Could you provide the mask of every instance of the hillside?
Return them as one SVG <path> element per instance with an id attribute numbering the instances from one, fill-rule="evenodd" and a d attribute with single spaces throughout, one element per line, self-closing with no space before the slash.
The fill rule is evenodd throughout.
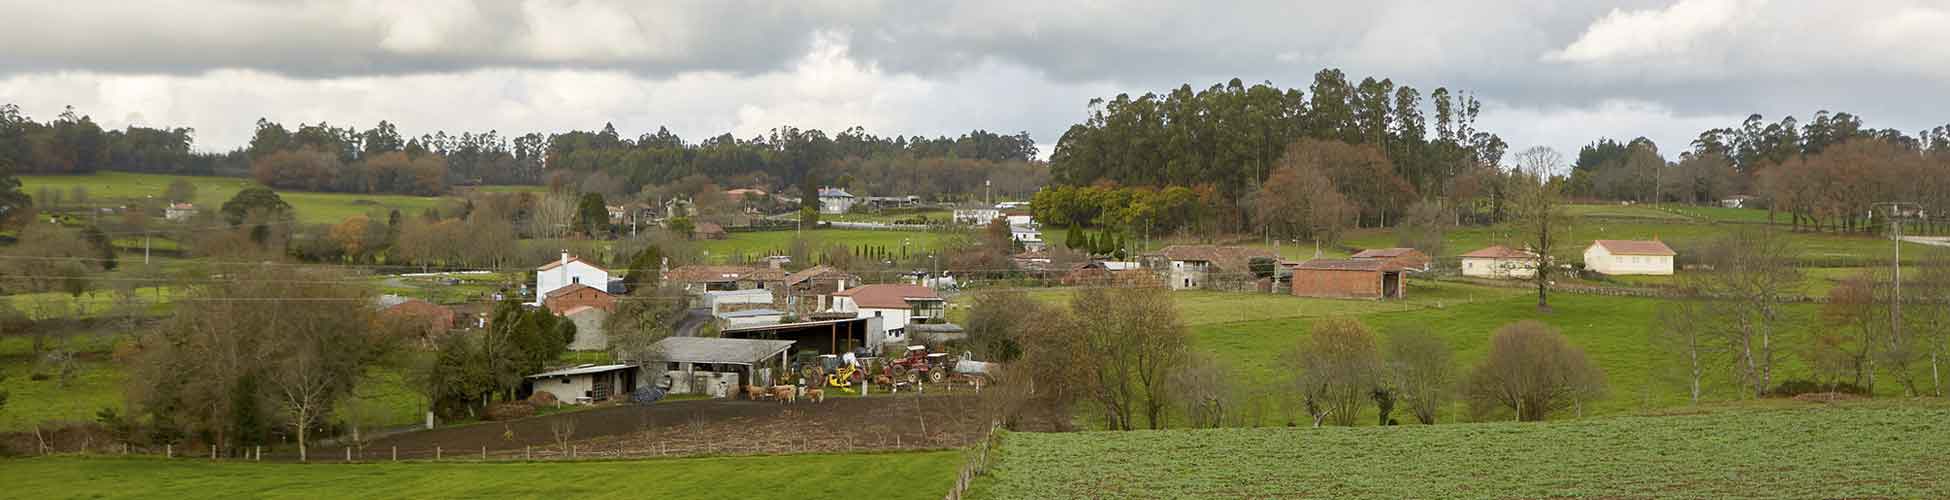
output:
<path id="1" fill-rule="evenodd" d="M 1012 499 L 1092 498 L 1487 498 L 1596 497 L 1794 498 L 1943 497 L 1950 494 L 1950 484 L 1941 480 L 1950 470 L 1940 451 L 1950 444 L 1945 424 L 1950 408 L 1941 402 L 1829 404 L 1782 401 L 1682 415 L 1617 417 L 1555 423 L 1494 423 L 1376 428 L 1274 428 L 1067 433 L 1012 433 L 1003 438 L 999 464 L 977 484 L 975 498 Z"/>

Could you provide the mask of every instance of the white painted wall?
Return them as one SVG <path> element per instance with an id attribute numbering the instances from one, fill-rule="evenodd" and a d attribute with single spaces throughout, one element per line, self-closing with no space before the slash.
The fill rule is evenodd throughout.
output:
<path id="1" fill-rule="evenodd" d="M 956 209 L 953 213 L 953 217 L 957 223 L 974 225 L 985 225 L 1002 215 L 998 209 Z"/>
<path id="2" fill-rule="evenodd" d="M 846 197 L 829 197 L 823 196 L 819 198 L 820 208 L 820 212 L 824 214 L 839 214 L 848 213 L 855 203 L 855 199 Z"/>
<path id="3" fill-rule="evenodd" d="M 571 262 L 565 266 L 558 266 L 552 269 L 536 271 L 537 285 L 534 304 L 539 305 L 541 300 L 546 297 L 547 293 L 569 285 L 578 283 L 608 292 L 607 287 L 610 279 L 607 271 L 578 260 Z"/>
<path id="4" fill-rule="evenodd" d="M 1673 275 L 1673 256 L 1612 255 L 1603 245 L 1592 244 L 1584 253 L 1584 260 L 1586 269 L 1608 275 Z"/>
<path id="5" fill-rule="evenodd" d="M 1465 257 L 1461 259 L 1462 273 L 1465 276 L 1502 279 L 1506 278 L 1527 279 L 1535 275 L 1535 259 L 1497 258 Z"/>
<path id="6" fill-rule="evenodd" d="M 545 379 L 535 379 L 532 384 L 535 392 L 548 392 L 554 395 L 557 399 L 565 404 L 571 404 L 593 389 L 593 377 L 589 374 L 580 374 L 561 377 L 552 377 Z M 609 372 L 597 375 L 610 376 Z"/>
<path id="7" fill-rule="evenodd" d="M 1208 263 L 1200 261 L 1175 261 L 1170 261 L 1170 268 L 1168 273 L 1169 285 L 1172 290 L 1197 289 L 1202 288 L 1206 275 Z"/>

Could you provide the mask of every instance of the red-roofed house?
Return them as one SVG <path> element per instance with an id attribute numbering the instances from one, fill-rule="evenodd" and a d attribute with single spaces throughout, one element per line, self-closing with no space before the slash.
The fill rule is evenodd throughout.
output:
<path id="1" fill-rule="evenodd" d="M 536 268 L 536 305 L 540 305 L 549 293 L 571 285 L 580 284 L 606 291 L 609 281 L 608 271 L 563 251 L 560 260 Z"/>
<path id="2" fill-rule="evenodd" d="M 1353 298 L 1402 298 L 1405 293 L 1407 269 L 1384 259 L 1314 259 L 1292 265 L 1292 292 L 1295 296 L 1308 297 Z"/>
<path id="3" fill-rule="evenodd" d="M 1658 240 L 1597 240 L 1584 251 L 1584 263 L 1586 269 L 1606 275 L 1672 275 L 1674 271 L 1674 258 L 1677 253 Z"/>
<path id="4" fill-rule="evenodd" d="M 1465 276 L 1500 279 L 1527 279 L 1534 276 L 1539 257 L 1533 252 L 1517 250 L 1498 245 L 1466 253 L 1460 256 L 1461 274 Z"/>
<path id="5" fill-rule="evenodd" d="M 901 343 L 905 341 L 907 325 L 940 322 L 945 316 L 945 300 L 926 286 L 897 284 L 874 284 L 838 291 L 833 296 L 833 311 L 854 313 L 856 318 L 880 317 L 886 334 L 885 342 Z"/>

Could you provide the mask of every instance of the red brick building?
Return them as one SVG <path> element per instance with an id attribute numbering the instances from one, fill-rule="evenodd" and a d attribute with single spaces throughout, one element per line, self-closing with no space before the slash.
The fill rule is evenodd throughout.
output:
<path id="1" fill-rule="evenodd" d="M 615 299 L 613 295 L 598 289 L 583 284 L 573 284 L 548 293 L 542 303 L 552 314 L 563 315 L 566 311 L 581 306 L 588 306 L 608 312 L 615 312 Z"/>
<path id="2" fill-rule="evenodd" d="M 1292 292 L 1295 296 L 1339 298 L 1402 298 L 1405 294 L 1407 270 L 1385 259 L 1315 259 L 1291 265 L 1292 273 Z"/>

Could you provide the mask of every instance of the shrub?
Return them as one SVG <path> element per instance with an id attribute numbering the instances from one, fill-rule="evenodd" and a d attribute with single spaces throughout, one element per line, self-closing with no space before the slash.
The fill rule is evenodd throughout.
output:
<path id="1" fill-rule="evenodd" d="M 1838 382 L 1830 384 L 1825 384 L 1808 380 L 1795 379 L 1780 382 L 1768 391 L 1768 396 L 1787 398 L 1810 393 L 1822 393 L 1833 392 L 1867 396 L 1868 392 L 1865 388 L 1848 382 Z"/>
<path id="2" fill-rule="evenodd" d="M 538 391 L 525 400 L 530 404 L 537 407 L 546 406 L 553 406 L 559 404 L 559 399 L 553 393 L 542 391 Z"/>

